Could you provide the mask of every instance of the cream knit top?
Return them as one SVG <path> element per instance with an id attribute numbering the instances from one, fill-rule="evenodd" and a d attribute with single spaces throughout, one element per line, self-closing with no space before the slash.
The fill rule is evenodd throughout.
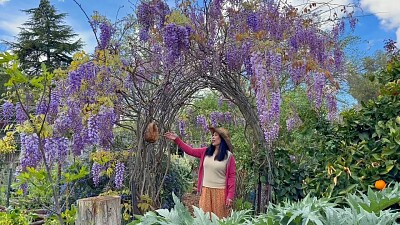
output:
<path id="1" fill-rule="evenodd" d="M 226 169 L 228 161 L 230 157 L 229 157 L 231 153 L 228 150 L 228 157 L 222 161 L 214 160 L 214 159 L 216 155 L 216 150 L 213 155 L 214 156 L 208 156 L 206 155 L 204 159 L 204 169 L 203 186 L 212 188 L 225 189 L 226 185 Z"/>

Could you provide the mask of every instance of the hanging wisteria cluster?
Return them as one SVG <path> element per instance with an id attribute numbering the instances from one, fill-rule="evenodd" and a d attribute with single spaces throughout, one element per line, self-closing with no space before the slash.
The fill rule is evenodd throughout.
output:
<path id="1" fill-rule="evenodd" d="M 67 160 L 69 149 L 69 140 L 65 137 L 54 137 L 50 138 L 44 139 L 44 148 L 46 153 L 46 157 L 47 159 L 49 164 L 51 165 L 55 162 L 62 164 Z"/>
<path id="2" fill-rule="evenodd" d="M 300 117 L 297 112 L 293 112 L 291 116 L 290 115 L 288 119 L 286 119 L 286 128 L 288 132 L 290 132 L 297 128 L 297 127 L 301 126 L 303 122 L 302 121 Z"/>
<path id="3" fill-rule="evenodd" d="M 110 42 L 112 36 L 115 31 L 113 26 L 110 24 L 106 22 L 104 22 L 100 24 L 100 39 L 99 48 L 101 49 L 105 49 L 109 46 Z"/>
<path id="4" fill-rule="evenodd" d="M 253 78 L 255 81 L 254 88 L 260 124 L 264 133 L 264 137 L 268 145 L 271 145 L 276 138 L 277 140 L 279 133 L 280 112 L 281 98 L 281 92 L 279 84 L 279 76 L 281 72 L 281 60 L 280 56 L 270 52 L 264 54 L 258 53 L 253 53 L 251 60 L 253 71 Z"/>
<path id="5" fill-rule="evenodd" d="M 10 102 L 7 101 L 3 104 L 2 109 L 2 115 L 3 119 L 5 122 L 9 122 L 12 118 L 14 113 L 14 105 Z"/>
<path id="6" fill-rule="evenodd" d="M 24 170 L 28 167 L 32 167 L 34 168 L 39 164 L 42 159 L 40 152 L 39 153 L 38 142 L 39 142 L 38 137 L 36 134 L 32 134 L 28 135 L 24 134 L 20 134 L 21 144 L 21 158 L 20 162 L 22 170 Z"/>
<path id="7" fill-rule="evenodd" d="M 158 14 L 150 13 L 156 11 L 162 11 L 163 7 L 158 8 L 157 1 L 141 2 L 139 6 L 138 17 L 141 29 L 147 31 L 154 27 L 153 33 L 161 35 L 163 39 L 162 44 L 158 35 L 148 35 L 142 40 L 151 43 L 159 43 L 161 48 L 160 52 L 168 52 L 168 61 L 172 62 L 184 54 L 197 56 L 193 60 L 199 60 L 205 74 L 227 69 L 232 74 L 239 73 L 250 80 L 252 91 L 256 99 L 257 110 L 260 123 L 266 141 L 270 147 L 279 135 L 280 110 L 283 91 L 290 87 L 301 85 L 307 90 L 309 99 L 314 107 L 319 110 L 323 106 L 328 105 L 328 118 L 334 120 L 337 108 L 333 104 L 336 91 L 327 92 L 327 85 L 332 89 L 338 88 L 332 76 L 342 71 L 343 65 L 343 53 L 339 43 L 340 36 L 344 30 L 344 20 L 336 19 L 337 23 L 328 24 L 333 29 L 321 28 L 321 23 L 306 13 L 301 12 L 296 8 L 287 4 L 279 4 L 273 0 L 258 1 L 254 4 L 245 4 L 240 1 L 210 1 L 209 12 L 206 17 L 203 11 L 188 7 L 181 11 L 181 18 L 185 18 L 186 27 L 171 23 L 160 26 L 156 24 Z M 197 125 L 206 131 L 206 118 L 200 115 L 197 119 Z M 218 124 L 219 115 L 211 113 L 209 122 L 214 126 Z M 310 4 L 309 9 L 317 8 L 317 4 Z M 351 26 L 354 27 L 355 19 L 351 18 Z"/>
<path id="8" fill-rule="evenodd" d="M 125 165 L 122 163 L 118 161 L 115 167 L 115 172 L 116 170 L 115 175 L 116 173 L 115 178 L 115 187 L 119 189 L 120 188 L 122 187 L 123 183 L 124 173 L 125 169 Z"/>
<path id="9" fill-rule="evenodd" d="M 179 120 L 178 124 L 179 132 L 179 133 L 181 137 L 185 137 L 186 136 L 186 132 L 185 130 L 186 126 L 186 122 L 183 120 Z"/>
<path id="10" fill-rule="evenodd" d="M 95 185 L 96 186 L 98 186 L 100 182 L 100 179 L 101 173 L 104 169 L 105 167 L 97 163 L 94 163 L 92 166 L 91 174 L 93 178 L 92 178 Z"/>
<path id="11" fill-rule="evenodd" d="M 165 24 L 166 15 L 170 14 L 170 10 L 168 6 L 164 1 L 158 0 L 154 0 L 150 1 L 141 1 L 137 8 L 137 18 L 140 25 L 139 38 L 143 41 L 147 41 L 151 35 L 149 33 L 151 29 L 155 27 L 159 29 L 163 28 Z"/>
<path id="12" fill-rule="evenodd" d="M 168 64 L 172 64 L 179 58 L 182 53 L 182 51 L 187 51 L 189 48 L 189 43 L 190 45 L 189 39 L 191 28 L 187 26 L 186 27 L 178 25 L 172 23 L 165 26 L 163 34 L 163 40 L 166 47 L 166 51 L 167 51 L 166 55 L 167 61 Z"/>

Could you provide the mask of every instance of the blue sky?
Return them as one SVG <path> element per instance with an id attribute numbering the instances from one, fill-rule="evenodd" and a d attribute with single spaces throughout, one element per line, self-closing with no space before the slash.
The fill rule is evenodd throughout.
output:
<path id="1" fill-rule="evenodd" d="M 360 41 L 355 46 L 355 51 L 359 51 L 360 54 L 368 55 L 378 50 L 383 50 L 384 40 L 389 38 L 400 42 L 400 0 L 359 0 L 359 4 L 362 9 L 357 10 L 357 15 L 359 19 L 355 32 L 352 34 L 360 37 Z M 0 0 L 0 40 L 13 40 L 13 37 L 18 33 L 20 25 L 29 17 L 19 10 L 37 7 L 40 0 Z M 93 51 L 95 43 L 94 37 L 84 15 L 78 6 L 71 0 L 50 0 L 54 4 L 59 11 L 67 13 L 66 23 L 72 26 L 74 30 L 82 39 L 86 44 L 85 50 L 90 52 Z M 118 11 L 119 17 L 132 12 L 137 0 L 77 0 L 90 16 L 95 9 L 106 16 L 115 20 Z M 311 0 L 314 2 L 328 2 L 340 4 L 348 4 L 354 0 Z M 292 4 L 297 5 L 303 4 L 306 0 L 291 0 Z M 5 46 L 0 46 L 0 50 L 4 50 Z"/>
<path id="2" fill-rule="evenodd" d="M 27 20 L 28 16 L 19 10 L 24 9 L 36 8 L 39 4 L 40 0 L 0 0 L 0 40 L 14 40 L 14 36 L 18 34 L 19 28 L 23 22 Z M 84 14 L 76 3 L 71 0 L 50 0 L 51 4 L 55 5 L 56 9 L 60 12 L 67 13 L 66 24 L 70 25 L 73 29 L 86 44 L 84 50 L 92 53 L 95 45 L 96 45 L 96 41 Z M 124 15 L 133 12 L 133 8 L 136 0 L 129 1 L 127 0 L 78 0 L 78 1 L 89 16 L 92 15 L 94 10 L 95 10 L 106 16 L 114 21 L 118 14 L 120 19 Z M 4 46 L 0 46 L 0 51 L 4 50 Z"/>

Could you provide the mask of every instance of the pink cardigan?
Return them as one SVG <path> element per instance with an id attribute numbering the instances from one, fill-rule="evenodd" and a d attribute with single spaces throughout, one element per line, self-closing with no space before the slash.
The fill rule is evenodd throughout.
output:
<path id="1" fill-rule="evenodd" d="M 198 181 L 197 190 L 200 194 L 201 190 L 204 173 L 204 169 L 203 164 L 205 156 L 206 150 L 208 148 L 193 148 L 185 143 L 179 138 L 175 138 L 175 143 L 187 154 L 197 158 L 200 158 L 200 164 L 198 174 Z M 236 174 L 236 164 L 233 155 L 231 155 L 230 159 L 227 166 L 226 179 L 226 185 L 225 192 L 226 200 L 233 200 L 235 195 L 236 182 L 235 178 Z"/>

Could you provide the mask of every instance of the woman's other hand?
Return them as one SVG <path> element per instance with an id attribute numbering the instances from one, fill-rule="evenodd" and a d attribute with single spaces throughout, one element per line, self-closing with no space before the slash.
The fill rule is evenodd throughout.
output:
<path id="1" fill-rule="evenodd" d="M 225 204 L 227 208 L 231 208 L 233 204 L 232 205 L 233 201 L 234 200 L 228 199 L 226 200 L 226 204 Z"/>
<path id="2" fill-rule="evenodd" d="M 179 136 L 174 133 L 170 132 L 166 132 L 163 136 L 167 139 L 173 142 L 174 140 L 175 142 L 176 138 L 179 138 L 177 137 Z"/>

